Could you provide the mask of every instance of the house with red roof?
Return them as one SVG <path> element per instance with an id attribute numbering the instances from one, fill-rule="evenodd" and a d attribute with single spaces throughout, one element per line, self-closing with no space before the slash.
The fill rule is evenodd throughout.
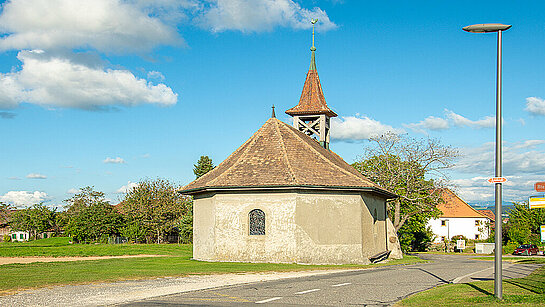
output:
<path id="1" fill-rule="evenodd" d="M 474 209 L 470 206 L 452 191 L 448 189 L 442 189 L 441 194 L 442 202 L 435 206 L 442 212 L 438 219 L 432 219 L 427 223 L 435 235 L 434 243 L 438 243 L 450 240 L 453 237 L 460 235 L 472 240 L 483 240 L 489 238 L 490 232 L 491 218 L 485 214 Z"/>

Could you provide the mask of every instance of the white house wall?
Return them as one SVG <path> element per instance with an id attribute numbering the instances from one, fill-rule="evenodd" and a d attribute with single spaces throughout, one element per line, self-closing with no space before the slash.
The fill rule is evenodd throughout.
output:
<path id="1" fill-rule="evenodd" d="M 462 235 L 469 239 L 474 240 L 476 235 L 479 235 L 481 240 L 487 239 L 489 235 L 489 228 L 488 226 L 490 219 L 482 217 L 484 218 L 445 218 L 431 219 L 428 223 L 435 236 L 434 243 L 438 243 L 442 242 L 442 236 L 450 240 L 453 236 Z M 445 221 L 445 225 L 442 227 L 442 221 Z M 480 224 L 476 226 L 476 220 Z"/>

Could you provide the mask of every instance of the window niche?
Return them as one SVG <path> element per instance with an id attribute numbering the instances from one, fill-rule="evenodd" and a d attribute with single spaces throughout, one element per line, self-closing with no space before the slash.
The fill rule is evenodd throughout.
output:
<path id="1" fill-rule="evenodd" d="M 265 214 L 262 210 L 258 209 L 254 209 L 249 212 L 249 235 L 265 235 Z"/>

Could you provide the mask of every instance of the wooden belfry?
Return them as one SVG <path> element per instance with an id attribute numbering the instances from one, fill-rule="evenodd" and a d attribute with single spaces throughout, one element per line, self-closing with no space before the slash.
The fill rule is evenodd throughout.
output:
<path id="1" fill-rule="evenodd" d="M 286 111 L 286 113 L 293 117 L 293 126 L 300 131 L 318 140 L 324 148 L 329 149 L 330 135 L 330 118 L 338 115 L 327 106 L 316 67 L 315 56 L 316 49 L 314 45 L 314 26 L 318 19 L 313 19 L 311 22 L 313 25 L 311 55 L 311 63 L 308 71 L 303 89 L 298 105 Z"/>

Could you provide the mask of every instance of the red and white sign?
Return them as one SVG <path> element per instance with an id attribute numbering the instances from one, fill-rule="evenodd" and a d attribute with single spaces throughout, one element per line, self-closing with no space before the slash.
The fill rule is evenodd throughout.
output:
<path id="1" fill-rule="evenodd" d="M 490 183 L 503 183 L 507 181 L 508 180 L 504 177 L 492 177 L 494 178 L 489 178 L 487 181 Z"/>
<path id="2" fill-rule="evenodd" d="M 537 192 L 545 192 L 545 182 L 539 182 L 535 183 L 534 187 Z"/>

